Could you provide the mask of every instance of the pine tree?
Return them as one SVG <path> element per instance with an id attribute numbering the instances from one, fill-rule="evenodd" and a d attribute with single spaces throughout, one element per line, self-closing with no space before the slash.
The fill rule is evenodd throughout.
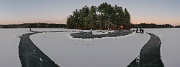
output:
<path id="1" fill-rule="evenodd" d="M 126 29 L 129 29 L 131 24 L 130 17 L 130 15 L 126 8 L 123 11 L 123 8 L 118 6 L 117 5 L 113 6 L 112 5 L 105 2 L 105 3 L 100 4 L 98 7 L 94 6 L 89 7 L 85 6 L 81 8 L 83 9 L 75 9 L 77 10 L 73 11 L 73 15 L 70 15 L 67 19 L 67 26 L 68 28 L 85 29 L 93 29 L 91 28 L 98 29 L 108 29 L 106 28 L 110 25 L 113 25 L 117 27 L 119 27 L 121 25 L 125 26 Z"/>

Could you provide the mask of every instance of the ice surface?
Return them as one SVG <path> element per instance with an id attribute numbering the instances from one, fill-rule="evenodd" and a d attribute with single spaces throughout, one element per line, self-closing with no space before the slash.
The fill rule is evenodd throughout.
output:
<path id="1" fill-rule="evenodd" d="M 31 36 L 32 41 L 47 55 L 54 61 L 63 67 L 126 67 L 134 58 L 138 56 L 140 50 L 144 44 L 148 41 L 150 36 L 146 34 L 138 34 L 134 33 L 126 36 L 118 37 L 110 37 L 90 39 L 75 39 L 68 35 L 74 32 L 61 32 L 59 33 L 46 33 L 36 34 Z M 0 67 L 21 67 L 21 63 L 20 63 L 18 51 L 19 41 L 19 37 L 21 34 L 28 33 L 29 28 L 14 28 L 4 29 L 0 28 Z M 179 37 L 180 31 L 180 29 L 175 28 L 173 29 L 163 28 L 165 29 L 145 29 L 145 32 L 153 33 L 158 36 L 160 37 L 162 43 L 161 48 L 162 59 L 165 65 L 165 67 L 178 67 L 180 66 L 179 61 L 180 63 L 180 40 L 179 42 L 180 36 Z M 64 30 L 69 31 L 77 31 L 76 29 L 71 29 L 51 28 L 32 28 L 32 30 L 37 31 L 60 31 Z M 93 31 L 94 34 L 99 34 L 99 32 Z M 78 31 L 82 31 L 83 30 L 78 30 Z M 89 31 L 91 30 L 87 30 L 85 31 Z"/>
<path id="2" fill-rule="evenodd" d="M 8 29 L 4 29 L 0 28 L 0 67 L 21 67 L 21 64 L 19 58 L 18 50 L 19 42 L 20 40 L 18 36 L 20 36 L 22 34 L 29 32 L 28 29 L 16 28 L 17 29 L 13 28 L 15 29 L 10 28 Z"/>
<path id="3" fill-rule="evenodd" d="M 180 49 L 180 39 L 179 41 L 180 37 L 180 29 L 178 28 L 172 28 L 174 29 L 170 28 L 166 28 L 162 29 L 145 29 L 145 32 L 149 32 L 153 33 L 158 36 L 160 37 L 162 43 L 161 46 L 161 50 L 162 60 L 164 63 L 165 67 L 178 67 L 180 66 L 179 62 L 180 64 L 180 51 L 179 53 Z"/>
<path id="4" fill-rule="evenodd" d="M 40 58 L 39 57 L 40 61 L 44 61 Z"/>
<path id="5" fill-rule="evenodd" d="M 110 37 L 91 39 L 75 39 L 68 36 L 71 32 L 62 32 L 58 33 L 45 33 L 37 34 L 33 35 L 30 37 L 35 44 L 47 55 L 54 61 L 58 64 L 63 67 L 125 67 L 130 63 L 131 63 L 133 59 L 139 55 L 140 50 L 149 39 L 151 37 L 147 34 L 138 34 L 134 33 L 126 36 L 116 37 Z"/>

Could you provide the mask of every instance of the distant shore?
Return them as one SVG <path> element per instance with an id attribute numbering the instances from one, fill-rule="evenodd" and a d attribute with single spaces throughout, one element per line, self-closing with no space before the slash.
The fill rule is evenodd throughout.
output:
<path id="1" fill-rule="evenodd" d="M 0 28 L 67 28 L 67 25 L 65 24 L 57 24 L 53 23 L 55 24 L 49 23 L 25 23 L 21 24 L 0 24 Z M 150 24 L 143 23 L 139 24 L 131 24 L 131 28 L 135 28 L 139 27 L 146 28 L 180 28 L 180 25 L 175 26 L 168 24 L 160 24 L 162 25 L 154 24 Z"/>

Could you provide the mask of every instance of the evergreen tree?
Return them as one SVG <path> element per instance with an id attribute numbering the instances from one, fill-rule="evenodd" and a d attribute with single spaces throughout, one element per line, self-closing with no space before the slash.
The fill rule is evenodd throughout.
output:
<path id="1" fill-rule="evenodd" d="M 127 29 L 131 28 L 129 27 L 131 24 L 130 15 L 126 8 L 125 7 L 124 14 L 125 26 L 126 30 Z"/>
<path id="2" fill-rule="evenodd" d="M 73 10 L 73 15 L 70 15 L 67 19 L 67 26 L 68 28 L 85 29 L 106 29 L 110 26 L 113 25 L 118 28 L 120 25 L 124 25 L 125 27 L 125 28 L 129 29 L 131 24 L 130 17 L 130 15 L 126 8 L 123 11 L 123 8 L 118 6 L 117 5 L 113 6 L 112 5 L 105 2 L 105 3 L 100 4 L 98 7 L 94 6 L 89 7 L 85 6 L 78 10 L 77 8 L 74 12 Z"/>

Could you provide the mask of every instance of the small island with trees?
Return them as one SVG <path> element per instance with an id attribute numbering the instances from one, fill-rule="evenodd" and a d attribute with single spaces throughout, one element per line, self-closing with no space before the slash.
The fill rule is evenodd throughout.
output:
<path id="1" fill-rule="evenodd" d="M 81 8 L 83 9 L 75 9 L 77 10 L 73 11 L 73 15 L 70 15 L 67 19 L 67 28 L 74 29 L 104 29 L 102 30 L 107 29 L 119 29 L 121 25 L 121 28 L 126 29 L 130 29 L 131 24 L 130 15 L 127 9 L 125 8 L 123 9 L 122 7 L 118 6 L 117 5 L 113 6 L 112 5 L 105 2 L 106 3 L 103 3 L 98 6 L 90 6 L 92 7 L 85 6 Z"/>

